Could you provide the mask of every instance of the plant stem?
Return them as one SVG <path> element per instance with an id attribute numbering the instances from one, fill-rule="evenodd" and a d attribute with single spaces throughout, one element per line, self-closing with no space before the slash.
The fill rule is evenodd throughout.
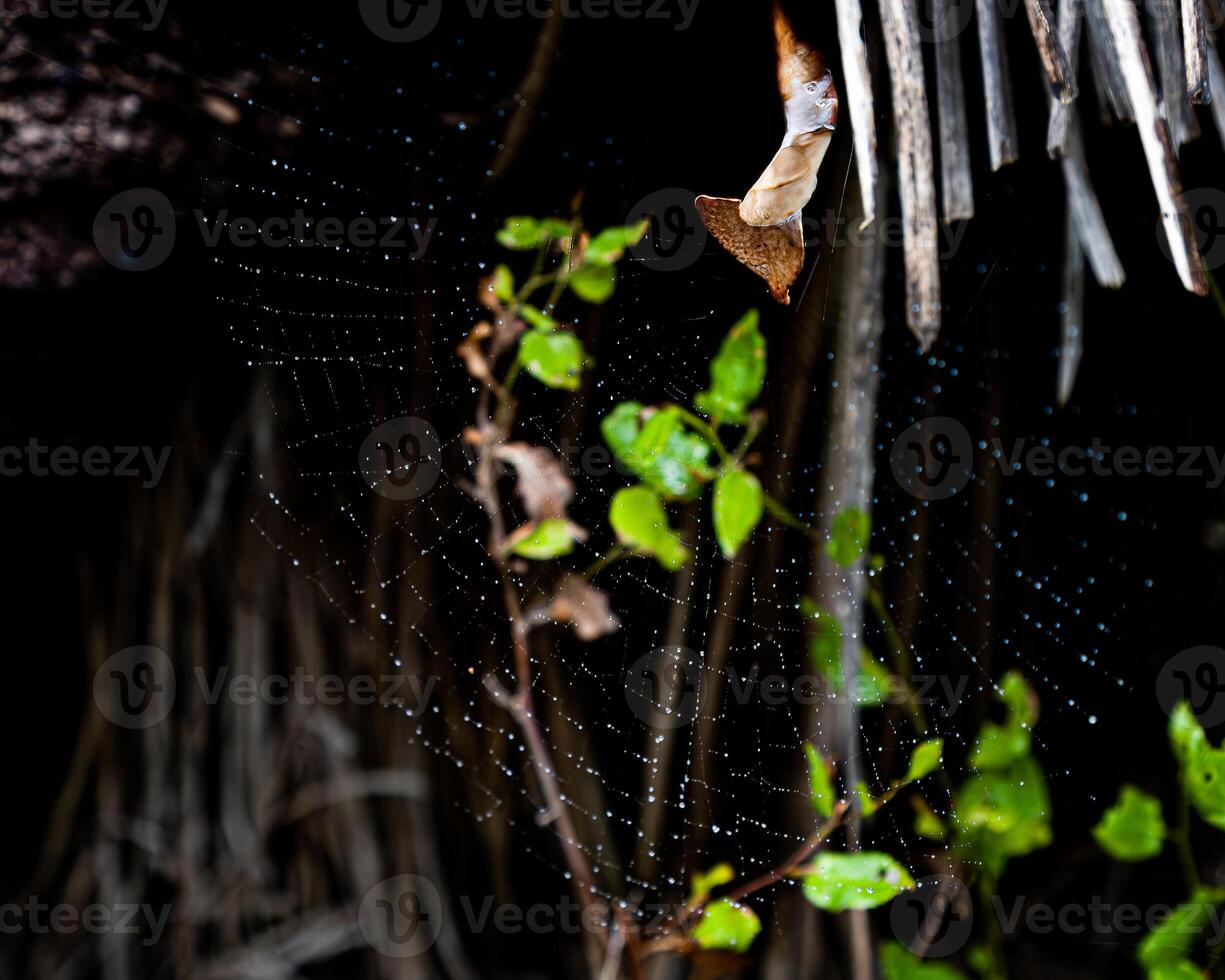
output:
<path id="1" fill-rule="evenodd" d="M 615 545 L 607 552 L 598 558 L 580 574 L 582 578 L 589 580 L 604 569 L 623 558 L 632 557 L 632 553 L 620 545 Z"/>

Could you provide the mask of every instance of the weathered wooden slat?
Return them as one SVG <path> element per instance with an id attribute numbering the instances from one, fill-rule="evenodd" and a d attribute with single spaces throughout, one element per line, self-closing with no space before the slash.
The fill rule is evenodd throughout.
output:
<path id="1" fill-rule="evenodd" d="M 1199 128 L 1186 97 L 1186 73 L 1182 46 L 1179 36 L 1179 18 L 1176 5 L 1179 0 L 1147 0 L 1144 5 L 1153 34 L 1160 96 L 1159 111 L 1166 120 L 1176 149 L 1199 135 Z"/>
<path id="2" fill-rule="evenodd" d="M 1079 68 L 1079 50 L 1083 17 L 1083 0 L 1062 0 L 1058 12 L 1059 41 L 1068 59 L 1071 70 L 1074 74 Z M 1050 114 L 1048 126 L 1047 149 L 1051 157 L 1063 157 L 1067 151 L 1067 133 L 1073 108 L 1071 103 L 1063 102 L 1052 94 L 1050 102 Z"/>
<path id="3" fill-rule="evenodd" d="M 1018 159 L 1018 141 L 1007 55 L 1003 42 L 1001 18 L 996 0 L 975 0 L 987 117 L 989 150 L 992 170 L 996 171 Z"/>
<path id="4" fill-rule="evenodd" d="M 1069 191 L 1069 199 L 1065 222 L 1064 261 L 1062 287 L 1061 334 L 1057 384 L 1057 400 L 1061 407 L 1067 404 L 1074 386 L 1083 353 L 1083 333 L 1085 278 L 1084 256 Z"/>
<path id="5" fill-rule="evenodd" d="M 899 187 L 903 224 L 903 239 L 907 302 L 907 322 L 923 350 L 929 349 L 938 334 L 941 320 L 938 251 L 938 230 L 932 137 L 920 40 L 920 28 L 915 0 L 882 0 L 881 11 L 887 58 L 890 70 L 893 111 L 897 144 Z"/>
<path id="6" fill-rule="evenodd" d="M 1077 95 L 1077 85 L 1074 72 L 1067 55 L 1056 34 L 1054 13 L 1048 0 L 1026 0 L 1026 11 L 1040 58 L 1054 97 L 1065 103 L 1071 102 Z"/>
<path id="7" fill-rule="evenodd" d="M 1152 69 L 1145 47 L 1136 10 L 1130 0 L 1105 0 L 1108 21 L 1118 61 L 1136 117 L 1144 150 L 1161 211 L 1163 225 L 1178 274 L 1187 289 L 1201 295 L 1207 294 L 1208 288 L 1190 217 L 1181 198 L 1182 190 L 1172 143 L 1166 120 L 1158 113 L 1157 98 Z"/>
<path id="8" fill-rule="evenodd" d="M 1120 288 L 1125 280 L 1125 274 L 1105 221 L 1103 212 L 1091 181 L 1085 156 L 1079 118 L 1074 116 L 1068 128 L 1068 151 L 1062 161 L 1070 217 L 1078 233 L 1081 247 L 1087 256 L 1097 282 L 1104 287 Z"/>
<path id="9" fill-rule="evenodd" d="M 950 37 L 939 37 L 935 44 L 935 61 L 938 105 L 937 114 L 940 137 L 942 216 L 945 223 L 973 218 L 974 204 L 964 82 L 959 37 L 955 35 Z M 932 0 L 932 24 L 947 25 L 953 23 L 954 5 L 948 0 Z"/>
<path id="10" fill-rule="evenodd" d="M 1187 99 L 1194 104 L 1208 103 L 1211 99 L 1211 83 L 1207 60 L 1208 38 L 1203 0 L 1182 0 L 1181 7 Z"/>
<path id="11" fill-rule="evenodd" d="M 865 225 L 875 220 L 878 167 L 877 160 L 877 138 L 873 96 L 867 62 L 867 53 L 862 34 L 862 12 L 860 0 L 835 0 L 835 7 L 839 40 L 843 61 L 846 103 L 850 118 Z"/>
<path id="12" fill-rule="evenodd" d="M 1115 120 L 1123 122 L 1134 122 L 1135 116 L 1115 51 L 1105 10 L 1105 0 L 1085 0 L 1086 23 L 1085 32 L 1088 38 L 1092 69 L 1097 89 L 1109 106 L 1111 114 Z"/>

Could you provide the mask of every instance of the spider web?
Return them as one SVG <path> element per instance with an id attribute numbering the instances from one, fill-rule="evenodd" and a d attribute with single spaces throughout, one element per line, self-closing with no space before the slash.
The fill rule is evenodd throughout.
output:
<path id="1" fill-rule="evenodd" d="M 543 803 L 514 720 L 489 699 L 481 680 L 488 673 L 511 677 L 506 617 L 486 553 L 487 517 L 465 490 L 472 480 L 463 433 L 473 422 L 477 388 L 453 352 L 484 313 L 475 299 L 477 282 L 507 257 L 493 237 L 510 208 L 477 188 L 502 123 L 450 121 L 441 110 L 460 60 L 418 68 L 415 92 L 436 82 L 425 109 L 409 109 L 402 84 L 374 78 L 335 53 L 326 68 L 408 121 L 370 129 L 363 122 L 377 111 L 308 120 L 290 159 L 254 160 L 255 179 L 211 188 L 209 199 L 241 214 L 275 213 L 287 203 L 326 215 L 408 215 L 419 229 L 437 221 L 424 257 L 411 258 L 404 249 L 220 249 L 208 258 L 224 328 L 275 411 L 285 471 L 259 475 L 267 495 L 254 527 L 335 612 L 402 669 L 405 633 L 422 653 L 413 668 L 441 679 L 428 704 L 404 707 L 403 734 L 427 748 L 448 791 L 440 804 L 474 828 L 493 820 L 510 825 L 514 849 L 564 879 L 568 874 L 551 830 L 538 823 Z M 729 563 L 717 556 L 707 503 L 691 510 L 696 559 L 674 579 L 645 558 L 617 562 L 596 578 L 622 623 L 617 633 L 587 645 L 554 626 L 533 633 L 533 694 L 582 847 L 604 897 L 642 911 L 651 901 L 680 898 L 694 874 L 726 859 L 745 879 L 773 868 L 810 833 L 803 744 L 837 742 L 825 713 L 790 696 L 768 704 L 760 687 L 738 696 L 745 679 L 775 675 L 789 682 L 815 674 L 799 600 L 811 588 L 811 542 L 767 517 L 750 548 Z M 1006 427 L 991 395 L 1009 374 L 998 346 L 976 344 L 955 328 L 927 359 L 893 323 L 881 351 L 872 548 L 885 559 L 879 578 L 916 673 L 965 685 L 955 701 L 930 711 L 931 735 L 943 737 L 955 780 L 1003 670 L 1018 668 L 1038 691 L 1045 712 L 1035 737 L 1044 759 L 1060 737 L 1092 738 L 1098 719 L 1134 697 L 1133 674 L 1116 657 L 1129 597 L 1154 584 L 1127 559 L 1132 537 L 1155 533 L 1152 515 L 1119 505 L 1112 488 L 1070 479 L 1000 478 L 980 469 L 967 489 L 949 501 L 917 501 L 890 477 L 892 441 L 910 424 L 954 406 L 980 444 L 1007 429 L 1040 441 L 1057 431 L 1048 404 L 1030 398 Z M 624 264 L 616 299 L 579 329 L 596 361 L 582 398 L 533 389 L 522 392 L 516 434 L 561 454 L 600 445 L 597 421 L 621 400 L 686 403 L 708 384 L 708 360 L 728 327 L 743 313 L 747 277 L 709 244 L 691 269 L 665 275 L 635 260 Z M 788 505 L 804 520 L 817 525 L 830 386 L 824 357 L 807 377 L 774 360 L 764 396 L 774 422 L 759 441 L 757 464 L 789 483 Z M 358 472 L 358 448 L 373 428 L 402 416 L 427 420 L 440 435 L 443 465 L 436 487 L 419 499 L 390 506 L 380 502 Z M 663 732 L 644 723 L 627 697 L 627 674 L 650 652 L 669 645 L 669 619 L 684 614 L 683 645 L 698 654 L 700 690 L 717 680 L 719 698 L 685 725 Z M 899 774 L 917 735 L 897 706 L 863 710 L 856 742 L 870 784 L 880 790 Z M 593 533 L 570 563 L 582 569 L 613 544 L 604 514 L 625 477 L 571 464 L 577 492 L 570 514 Z M 865 843 L 894 852 L 921 877 L 936 851 L 913 834 L 911 811 L 899 801 L 876 818 Z M 1056 807 L 1081 803 L 1086 792 L 1072 771 L 1048 770 Z M 769 312 L 766 329 L 772 357 L 785 358 L 789 317 Z M 882 661 L 888 648 L 884 627 L 868 612 L 864 643 Z M 620 172 L 616 145 L 586 165 L 596 179 Z M 938 815 L 949 812 L 948 792 L 935 781 L 918 789 Z M 782 426 L 802 426 L 801 446 L 781 461 Z M 796 385 L 805 393 L 802 418 L 779 416 Z M 657 796 L 663 812 L 653 832 L 643 822 Z M 519 580 L 529 591 L 546 581 L 531 568 Z M 410 581 L 410 609 L 394 597 Z M 385 561 L 389 537 L 403 560 Z"/>

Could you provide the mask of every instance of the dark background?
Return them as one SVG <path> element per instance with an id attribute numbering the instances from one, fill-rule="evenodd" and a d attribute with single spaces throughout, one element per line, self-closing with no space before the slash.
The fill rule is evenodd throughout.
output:
<path id="1" fill-rule="evenodd" d="M 692 29 L 677 33 L 670 22 L 571 22 L 521 156 L 501 181 L 483 180 L 540 24 L 533 19 L 476 21 L 456 2 L 427 41 L 397 46 L 374 37 L 346 5 L 228 4 L 171 8 L 160 32 L 104 28 L 117 46 L 113 70 L 143 67 L 135 53 L 167 49 L 184 68 L 146 104 L 157 128 L 186 145 L 172 165 L 120 153 L 5 204 L 10 214 L 55 212 L 85 241 L 96 210 L 114 192 L 138 185 L 162 188 L 179 210 L 179 244 L 165 266 L 137 275 L 98 264 L 65 288 L 5 289 L 0 428 L 5 444 L 170 445 L 198 476 L 221 451 L 234 417 L 258 383 L 275 385 L 286 488 L 305 540 L 361 560 L 332 509 L 338 496 L 365 489 L 343 469 L 382 404 L 431 417 L 451 446 L 472 410 L 470 387 L 451 351 L 478 316 L 472 293 L 481 271 L 504 257 L 492 239 L 506 214 L 567 214 L 577 192 L 590 227 L 621 221 L 637 201 L 662 187 L 733 196 L 753 182 L 782 130 L 773 76 L 769 4 L 701 2 Z M 1045 94 L 1024 23 L 1009 25 L 1023 159 L 997 175 L 988 173 L 973 31 L 965 38 L 977 214 L 944 269 L 945 328 L 929 356 L 921 356 L 901 319 L 900 252 L 891 256 L 882 378 L 874 549 L 887 557 L 895 599 L 906 604 L 904 567 L 922 549 L 929 565 L 918 643 L 949 671 L 981 657 L 992 675 L 1022 664 L 1045 705 L 1038 738 L 1055 805 L 1056 845 L 1014 865 L 1009 889 L 1068 900 L 1100 893 L 1108 865 L 1087 834 L 1124 779 L 1170 799 L 1174 781 L 1153 679 L 1166 659 L 1185 647 L 1219 642 L 1222 493 L 1193 478 L 1010 478 L 996 482 L 990 535 L 967 497 L 932 505 L 916 543 L 914 505 L 888 476 L 889 433 L 938 409 L 985 438 L 1223 447 L 1219 376 L 1224 323 L 1212 302 L 1185 294 L 1159 246 L 1156 206 L 1135 129 L 1102 127 L 1085 99 L 1090 166 L 1129 279 L 1118 294 L 1088 286 L 1084 359 L 1070 405 L 1055 407 L 1064 206 L 1059 167 L 1044 156 Z M 4 478 L 8 705 L 3 724 L 11 788 L 2 892 L 20 894 L 34 867 L 49 809 L 61 785 L 90 689 L 81 651 L 84 593 L 105 603 L 113 554 L 130 547 L 131 516 L 159 493 L 117 478 Z M 748 306 L 760 306 L 772 352 L 768 399 L 778 407 L 795 384 L 812 390 L 804 419 L 773 416 L 762 451 L 785 425 L 804 426 L 793 509 L 812 513 L 829 394 L 824 375 L 793 377 L 785 353 L 794 311 L 773 307 L 758 281 L 711 245 L 695 266 L 669 275 L 631 264 L 590 345 L 605 383 L 592 395 L 581 438 L 594 443 L 596 418 L 615 401 L 697 390 L 719 338 Z M 436 215 L 439 228 L 425 258 L 258 256 L 260 262 L 404 291 L 398 295 L 242 272 L 245 253 L 201 246 L 191 209 L 276 214 L 268 192 L 330 201 L 337 211 Z M 480 518 L 459 494 L 436 505 L 445 564 L 439 619 L 463 635 L 477 585 L 452 587 L 459 569 L 481 577 Z M 639 569 L 606 582 L 625 621 L 650 622 L 662 574 Z M 401 324 L 331 326 L 252 313 L 250 299 L 274 306 L 406 315 Z M 1219 185 L 1223 148 L 1205 112 L 1203 137 L 1182 154 L 1187 188 Z M 1156 861 L 1119 886 L 1138 901 L 1181 899 L 1176 871 Z M 815 206 L 840 209 L 849 151 L 845 126 L 826 165 Z M 369 352 L 372 365 L 356 374 L 291 360 L 294 354 L 354 348 Z M 243 79 L 238 122 L 226 126 L 200 109 L 203 92 L 222 94 L 233 76 Z M 558 397 L 544 394 L 524 405 L 525 428 L 550 428 L 569 411 Z M 612 482 L 580 482 L 582 522 L 595 528 Z M 832 10 L 797 14 L 804 35 L 833 52 Z M 1066 936 L 1049 947 L 1070 963 L 1102 963 L 1105 953 Z M 38 41 L 70 60 L 73 25 L 51 24 Z M 986 704 L 949 724 L 964 746 Z M 997 588 L 985 587 L 975 559 L 992 557 Z M 65 70 L 63 86 L 94 84 Z M 20 98 L 23 81 L 9 79 L 7 97 Z M 605 758 L 628 765 L 616 747 Z"/>

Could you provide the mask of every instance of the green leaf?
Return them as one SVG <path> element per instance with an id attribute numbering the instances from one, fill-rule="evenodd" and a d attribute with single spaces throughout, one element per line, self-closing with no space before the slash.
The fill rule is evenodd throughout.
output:
<path id="1" fill-rule="evenodd" d="M 983 861 L 989 871 L 998 875 L 1009 857 L 1019 856 L 1049 845 L 1052 838 L 1049 795 L 1044 775 L 1037 761 L 1031 756 L 1027 756 L 1006 769 L 988 770 L 975 774 L 962 785 L 956 796 L 954 818 L 961 847 Z"/>
<path id="2" fill-rule="evenodd" d="M 1160 963 L 1146 970 L 1147 980 L 1206 980 L 1208 973 L 1190 960 L 1178 959 Z"/>
<path id="3" fill-rule="evenodd" d="M 813 745 L 806 743 L 804 747 L 808 760 L 810 780 L 810 797 L 815 810 L 823 818 L 831 817 L 835 809 L 836 795 L 832 782 L 830 766 Z"/>
<path id="4" fill-rule="evenodd" d="M 863 851 L 854 853 L 825 852 L 818 855 L 810 870 L 803 878 L 803 892 L 806 899 L 820 909 L 835 912 L 872 909 L 885 904 L 901 893 L 916 886 L 911 874 L 890 855 L 880 852 Z"/>
<path id="5" fill-rule="evenodd" d="M 915 794 L 912 798 L 912 805 L 916 811 L 914 830 L 917 835 L 924 838 L 937 841 L 945 841 L 948 831 L 944 824 L 922 797 Z"/>
<path id="6" fill-rule="evenodd" d="M 1150 972 L 1163 967 L 1172 969 L 1180 961 L 1185 961 L 1194 948 L 1207 938 L 1216 907 L 1225 901 L 1225 889 L 1202 887 L 1195 890 L 1187 902 L 1179 905 L 1142 940 L 1137 950 L 1137 960 Z"/>
<path id="7" fill-rule="evenodd" d="M 550 388 L 572 390 L 579 389 L 582 368 L 588 359 L 580 342 L 572 333 L 564 331 L 549 333 L 534 330 L 525 333 L 520 343 L 519 360 L 531 375 Z"/>
<path id="8" fill-rule="evenodd" d="M 826 680 L 835 694 L 841 696 L 844 689 L 841 661 L 843 637 L 840 627 L 834 616 L 806 598 L 800 601 L 802 610 L 815 623 L 815 632 L 810 634 L 809 649 L 813 664 Z M 879 707 L 888 701 L 894 681 L 893 676 L 866 649 L 860 648 L 860 672 L 855 692 L 855 702 L 860 707 Z"/>
<path id="9" fill-rule="evenodd" d="M 648 221 L 643 221 L 634 225 L 608 228 L 595 235 L 588 243 L 584 258 L 585 262 L 608 265 L 614 264 L 620 260 L 626 250 L 636 244 L 642 239 L 650 225 Z"/>
<path id="10" fill-rule="evenodd" d="M 909 767 L 904 782 L 909 783 L 917 781 L 937 770 L 940 764 L 943 747 L 943 739 L 937 738 L 922 742 L 916 747 L 911 756 Z"/>
<path id="11" fill-rule="evenodd" d="M 734 869 L 731 864 L 724 862 L 713 867 L 705 873 L 698 873 L 694 878 L 691 885 L 690 902 L 697 902 L 705 899 L 715 888 L 733 881 L 735 876 Z"/>
<path id="12" fill-rule="evenodd" d="M 715 533 L 722 553 L 727 558 L 733 558 L 764 515 L 764 494 L 761 485 L 755 476 L 743 470 L 736 469 L 724 473 L 715 483 L 712 504 Z"/>
<path id="13" fill-rule="evenodd" d="M 1001 680 L 998 696 L 1005 706 L 1007 714 L 1003 724 L 985 723 L 969 759 L 970 766 L 979 770 L 1005 768 L 1030 754 L 1032 740 L 1031 729 L 1037 718 L 1037 699 L 1022 676 L 1011 670 Z"/>
<path id="14" fill-rule="evenodd" d="M 601 420 L 600 427 L 603 438 L 615 456 L 623 461 L 627 459 L 628 454 L 641 429 L 639 417 L 643 407 L 639 402 L 621 402 Z"/>
<path id="15" fill-rule="evenodd" d="M 628 467 L 652 487 L 669 499 L 688 500 L 696 496 L 714 475 L 706 463 L 712 449 L 704 439 L 685 430 L 680 408 L 670 405 L 653 413 L 646 421 L 624 459 Z"/>
<path id="16" fill-rule="evenodd" d="M 1180 773 L 1184 788 L 1194 807 L 1204 820 L 1219 829 L 1225 829 L 1225 748 L 1214 748 L 1188 706 L 1181 702 L 1172 714 L 1170 725 L 1171 740 L 1180 763 Z"/>
<path id="17" fill-rule="evenodd" d="M 747 950 L 761 930 L 761 924 L 757 915 L 747 905 L 735 906 L 726 899 L 720 899 L 707 906 L 700 921 L 693 931 L 692 937 L 702 949 L 711 950 L 719 949 L 743 952 Z"/>
<path id="18" fill-rule="evenodd" d="M 520 317 L 536 330 L 547 332 L 555 330 L 558 325 L 557 321 L 533 305 L 525 304 L 519 309 Z"/>
<path id="19" fill-rule="evenodd" d="M 515 297 L 515 287 L 513 273 L 507 265 L 499 265 L 495 268 L 492 280 L 492 291 L 497 298 L 506 303 L 512 302 Z"/>
<path id="20" fill-rule="evenodd" d="M 540 226 L 547 234 L 550 238 L 559 240 L 570 238 L 573 232 L 570 222 L 557 218 L 547 218 L 540 221 Z"/>
<path id="21" fill-rule="evenodd" d="M 853 566 L 867 550 L 871 534 L 871 519 L 867 513 L 857 508 L 848 508 L 835 515 L 830 538 L 826 545 L 826 553 L 835 563 L 843 567 Z"/>
<path id="22" fill-rule="evenodd" d="M 694 406 L 700 412 L 718 421 L 741 423 L 747 421 L 747 410 L 758 397 L 761 391 L 766 371 L 766 341 L 758 330 L 759 313 L 751 309 L 728 333 L 710 367 L 711 387 L 694 398 Z"/>
<path id="23" fill-rule="evenodd" d="M 615 292 L 616 284 L 616 271 L 612 265 L 582 265 L 572 273 L 568 280 L 569 287 L 578 297 L 586 302 L 597 305 L 607 302 Z"/>
<path id="24" fill-rule="evenodd" d="M 1155 857 L 1162 851 L 1167 834 L 1159 800 L 1129 784 L 1121 788 L 1118 802 L 1107 810 L 1093 831 L 1094 836 L 1103 849 L 1118 860 L 1133 862 Z"/>
<path id="25" fill-rule="evenodd" d="M 880 950 L 880 964 L 884 980 L 966 980 L 965 975 L 960 971 L 948 965 L 919 957 L 898 943 L 883 944 Z"/>
<path id="26" fill-rule="evenodd" d="M 866 818 L 871 816 L 879 810 L 881 805 L 872 795 L 865 782 L 861 781 L 856 783 L 854 788 L 856 796 L 860 804 L 862 816 Z"/>
<path id="27" fill-rule="evenodd" d="M 538 219 L 525 216 L 509 217 L 495 237 L 504 248 L 517 251 L 531 250 L 547 244 L 549 240 L 549 233 Z"/>
<path id="28" fill-rule="evenodd" d="M 574 538 L 570 522 L 564 519 L 556 518 L 542 521 L 526 536 L 516 538 L 510 550 L 516 555 L 533 560 L 550 560 L 569 553 L 573 550 Z"/>
<path id="29" fill-rule="evenodd" d="M 648 487 L 638 486 L 617 491 L 610 505 L 609 519 L 620 543 L 642 554 L 651 555 L 667 570 L 676 571 L 688 560 L 690 553 L 669 526 L 666 512 L 658 495 Z"/>

